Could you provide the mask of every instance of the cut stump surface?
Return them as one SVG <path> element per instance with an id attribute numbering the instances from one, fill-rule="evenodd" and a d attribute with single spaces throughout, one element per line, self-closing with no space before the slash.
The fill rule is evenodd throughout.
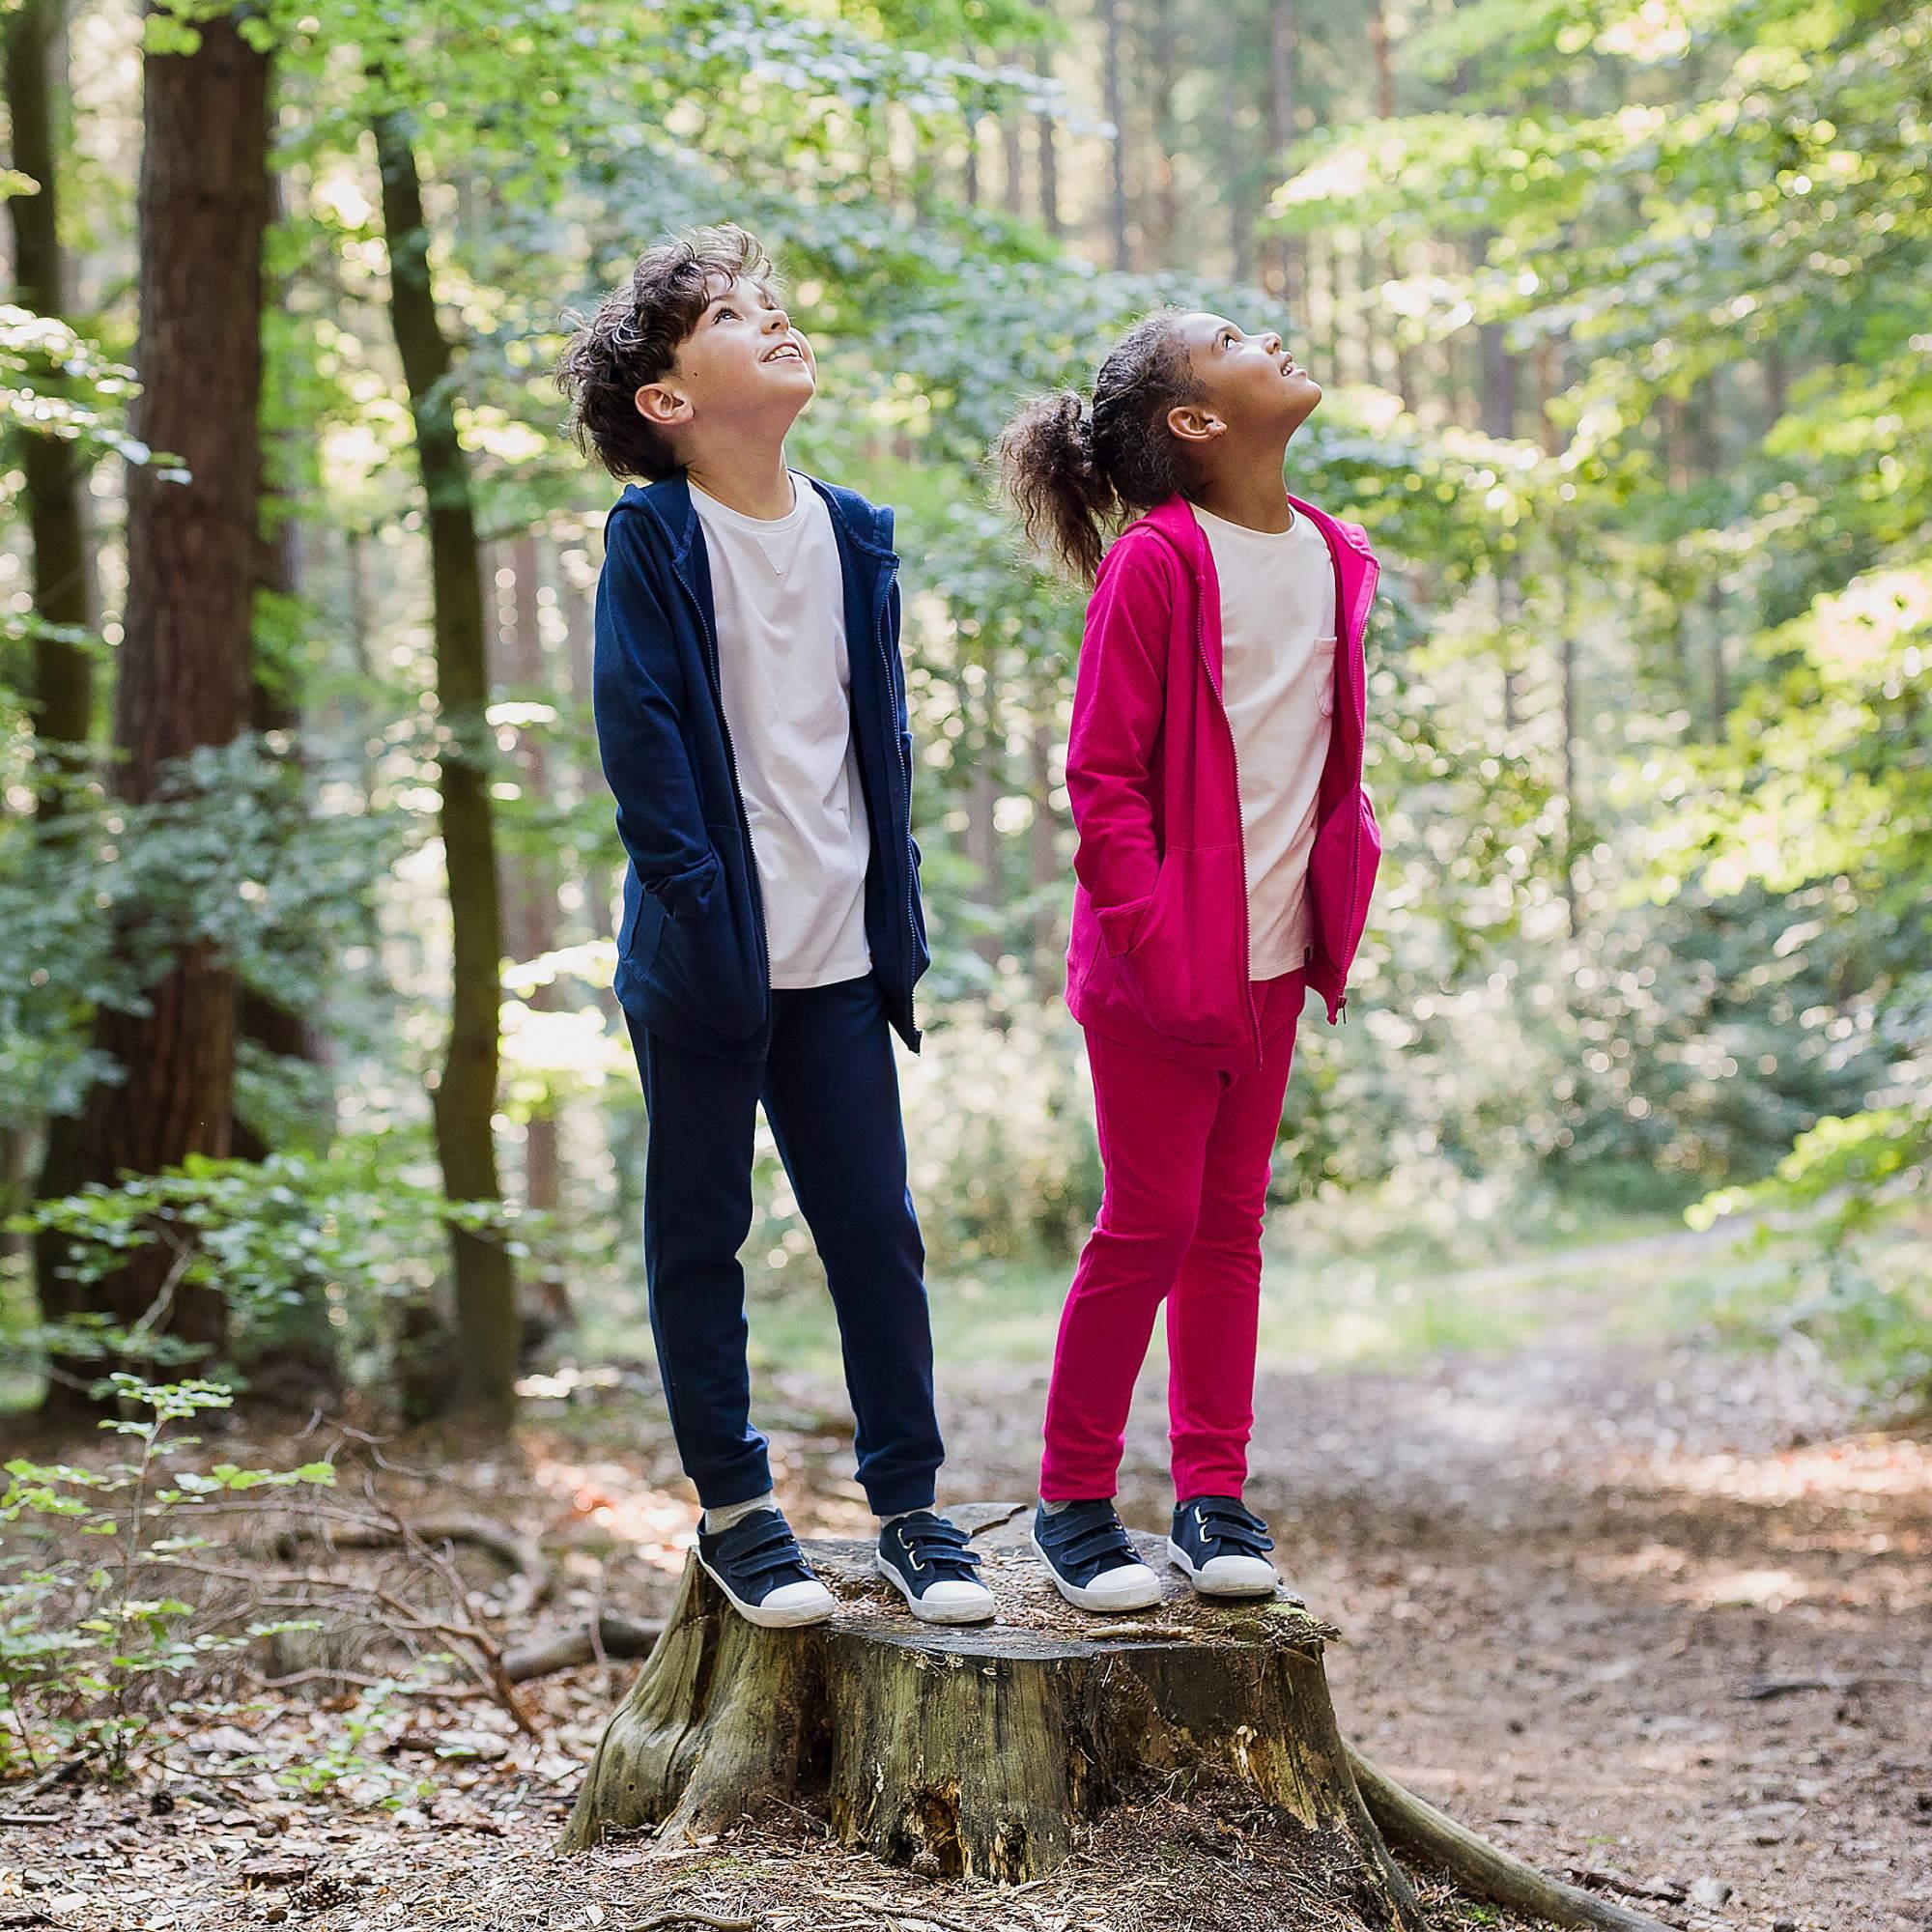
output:
<path id="1" fill-rule="evenodd" d="M 565 1848 L 585 1848 L 611 1832 L 655 1827 L 675 1842 L 729 1828 L 773 1798 L 814 1804 L 843 1844 L 947 1876 L 1020 1882 L 1045 1874 L 1071 1853 L 1076 1827 L 1110 1805 L 1202 1777 L 1236 1778 L 1279 1811 L 1369 1926 L 1419 1924 L 1413 1894 L 1361 1801 L 1334 1718 L 1321 1659 L 1331 1630 L 1292 1601 L 1206 1605 L 1169 1570 L 1162 1540 L 1136 1539 L 1169 1585 L 1161 1605 L 1127 1618 L 1093 1618 L 1063 1604 L 1021 1541 L 1025 1527 L 1009 1524 L 982 1548 L 985 1577 L 1001 1605 L 997 1624 L 949 1629 L 920 1625 L 872 1569 L 869 1544 L 817 1541 L 805 1547 L 839 1605 L 830 1622 L 797 1631 L 760 1632 L 738 1616 L 692 1557 L 666 1631 L 604 1734 L 565 1833 Z"/>

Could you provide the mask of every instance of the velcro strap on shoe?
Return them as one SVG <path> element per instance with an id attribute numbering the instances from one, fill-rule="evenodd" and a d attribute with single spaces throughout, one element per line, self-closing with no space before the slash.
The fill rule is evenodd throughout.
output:
<path id="1" fill-rule="evenodd" d="M 1214 1499 L 1192 1505 L 1204 1540 L 1229 1546 L 1216 1553 L 1260 1557 L 1275 1547 L 1264 1521 L 1236 1501 Z"/>
<path id="2" fill-rule="evenodd" d="M 969 1548 L 966 1533 L 951 1521 L 933 1515 L 922 1515 L 892 1525 L 892 1530 L 917 1571 L 930 1574 L 938 1580 L 975 1581 L 981 1560 L 980 1552 Z"/>

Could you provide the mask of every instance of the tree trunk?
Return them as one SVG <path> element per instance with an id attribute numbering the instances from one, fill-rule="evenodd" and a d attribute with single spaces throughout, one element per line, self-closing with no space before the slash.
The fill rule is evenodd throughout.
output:
<path id="1" fill-rule="evenodd" d="M 446 1194 L 454 1202 L 497 1204 L 501 1199 L 493 1127 L 498 1079 L 501 918 L 489 781 L 488 671 L 479 552 L 468 462 L 457 434 L 450 348 L 437 315 L 419 175 L 407 125 L 398 113 L 384 110 L 374 117 L 390 270 L 390 314 L 410 397 L 428 512 L 438 695 L 442 729 L 440 816 L 452 923 L 453 978 L 450 1037 L 433 1101 L 436 1138 Z M 452 1231 L 458 1359 L 454 1401 L 488 1422 L 506 1422 L 514 1404 L 518 1322 L 511 1259 L 501 1242 L 458 1228 Z"/>
<path id="2" fill-rule="evenodd" d="M 1060 1605 L 1036 1564 L 1019 1552 L 986 1551 L 986 1577 L 1002 1598 L 1003 1622 L 967 1630 L 922 1627 L 883 1600 L 863 1543 L 810 1545 L 814 1567 L 842 1603 L 830 1623 L 794 1632 L 760 1632 L 735 1613 L 693 1558 L 665 1634 L 606 1730 L 564 1834 L 565 1849 L 587 1849 L 611 1832 L 656 1825 L 667 1846 L 729 1828 L 763 1800 L 821 1802 L 841 1843 L 970 1880 L 1024 1884 L 1065 1861 L 1084 1820 L 1192 1774 L 1221 1775 L 1249 1786 L 1333 1873 L 1366 1927 L 1420 1927 L 1420 1907 L 1359 1799 L 1337 1727 L 1321 1657 L 1325 1627 L 1291 1602 L 1209 1608 L 1175 1581 L 1164 1604 L 1132 1622 L 1102 1623 Z"/>
<path id="3" fill-rule="evenodd" d="M 1384 121 L 1395 115 L 1395 92 L 1389 40 L 1383 0 L 1370 0 L 1367 24 L 1376 82 L 1376 115 Z M 1414 372 L 1408 351 L 1402 342 L 1394 318 L 1389 319 L 1389 359 L 1396 392 L 1412 408 L 1414 401 Z M 1400 271 L 1392 240 L 1382 250 L 1378 263 L 1387 280 L 1399 279 Z"/>
<path id="4" fill-rule="evenodd" d="M 1297 30 L 1296 0 L 1273 0 L 1270 12 L 1270 65 L 1269 135 L 1274 167 L 1277 172 L 1296 133 Z M 1302 298 L 1303 279 L 1295 270 L 1293 237 L 1279 235 L 1270 242 L 1269 252 L 1283 305 L 1293 312 Z"/>
<path id="5" fill-rule="evenodd" d="M 1053 737 L 1049 724 L 1036 721 L 1028 736 L 1034 810 L 1031 828 L 1031 882 L 1036 904 L 1032 933 L 1035 977 L 1039 997 L 1050 998 L 1056 995 L 1063 973 L 1055 945 L 1060 920 L 1058 903 L 1065 875 L 1057 848 L 1055 818 L 1050 801 L 1052 789 L 1051 752 Z M 1040 701 L 1051 703 L 1050 696 Z"/>
<path id="6" fill-rule="evenodd" d="M 1133 266 L 1130 246 L 1126 157 L 1126 131 L 1122 71 L 1122 0 L 1097 0 L 1097 12 L 1102 34 L 1102 94 L 1104 113 L 1114 128 L 1109 153 L 1108 226 L 1113 267 L 1123 271 Z"/>
<path id="7" fill-rule="evenodd" d="M 507 623 L 499 627 L 505 681 L 527 699 L 538 699 L 553 689 L 542 636 L 540 546 L 536 537 L 526 533 L 507 546 L 512 582 Z M 557 950 L 558 885 L 550 850 L 518 853 L 504 867 L 505 895 L 514 910 L 512 951 L 519 961 L 531 961 Z M 524 1176 L 526 1206 L 554 1218 L 562 1205 L 559 1122 L 552 1100 L 535 1107 L 526 1126 Z M 541 1267 L 528 1285 L 522 1325 L 526 1343 L 542 1341 L 569 1322 L 568 1292 L 553 1262 Z M 552 798 L 552 780 L 542 728 L 525 732 L 520 751 L 526 793 L 540 805 Z M 559 989 L 554 981 L 535 986 L 528 999 L 533 1010 L 556 1010 Z"/>
<path id="8" fill-rule="evenodd" d="M 1564 800 L 1563 884 L 1569 936 L 1575 939 L 1580 928 L 1579 897 L 1577 877 L 1578 847 L 1578 786 L 1577 753 L 1577 674 L 1575 628 L 1565 576 L 1560 566 L 1553 574 L 1558 638 L 1560 683 L 1561 781 Z"/>
<path id="9" fill-rule="evenodd" d="M 64 0 L 25 0 L 5 24 L 5 78 L 14 168 L 34 179 L 39 190 L 9 199 L 18 305 L 38 315 L 70 320 L 67 265 L 59 236 L 60 115 L 66 78 L 54 71 L 65 53 Z M 85 539 L 86 463 L 73 442 L 24 432 L 19 439 L 36 613 L 44 623 L 87 631 L 93 628 L 92 576 Z M 58 811 L 62 795 L 58 778 L 84 766 L 93 715 L 92 661 L 84 646 L 42 636 L 34 644 L 33 698 L 38 758 L 48 781 L 37 789 L 38 811 L 44 816 Z"/>
<path id="10" fill-rule="evenodd" d="M 1147 74 L 1149 143 L 1154 172 L 1151 247 L 1151 266 L 1162 269 L 1176 267 L 1179 257 L 1179 226 L 1175 106 L 1177 45 L 1173 10 L 1161 0 L 1152 0 L 1149 18 L 1138 28 L 1136 37 L 1150 51 Z"/>
<path id="11" fill-rule="evenodd" d="M 1016 218 L 1023 218 L 1026 209 L 1024 175 L 1024 112 L 1018 105 L 1010 104 L 1002 110 L 1000 118 L 1003 156 L 1002 203 L 1006 213 Z M 1017 62 L 1017 53 L 1009 53 L 1002 64 L 1012 65 Z"/>
<path id="12" fill-rule="evenodd" d="M 268 61 L 223 17 L 201 23 L 195 52 L 145 56 L 143 154 L 138 193 L 140 312 L 135 358 L 143 384 L 129 427 L 151 448 L 180 460 L 185 481 L 160 464 L 132 467 L 128 481 L 128 591 L 115 712 L 116 791 L 131 803 L 150 801 L 168 762 L 232 740 L 248 724 L 261 367 L 262 243 L 268 218 Z M 124 1079 L 91 1093 L 72 1159 L 81 1180 L 109 1183 L 124 1170 L 152 1176 L 193 1155 L 230 1152 L 237 998 L 234 971 L 210 944 L 189 946 L 149 990 L 147 1012 L 102 1011 L 95 1040 L 124 1070 Z M 86 1293 L 88 1305 L 128 1323 L 147 1314 L 164 1292 L 172 1257 L 156 1246 Z M 217 1292 L 182 1287 L 152 1327 L 214 1350 L 225 1337 L 225 1304 Z"/>
<path id="13" fill-rule="evenodd" d="M 16 301 L 31 313 L 69 320 L 68 273 L 59 235 L 60 165 L 66 78 L 63 0 L 25 0 L 5 23 L 4 74 L 14 167 L 37 183 L 37 191 L 10 197 Z M 85 467 L 73 443 L 22 432 L 18 442 L 36 615 L 45 623 L 91 632 L 95 627 L 93 574 L 86 542 Z M 31 691 L 39 781 L 35 790 L 37 815 L 43 825 L 59 814 L 65 796 L 62 781 L 84 768 L 94 723 L 92 658 L 76 643 L 41 636 L 34 640 Z M 57 1199 L 80 1184 L 78 1119 L 63 1115 L 48 1121 L 39 1178 L 31 1180 L 27 1169 L 29 1126 L 7 1129 L 5 1195 L 9 1210 L 23 1206 L 27 1191 Z M 66 1250 L 53 1236 L 43 1234 L 32 1242 L 38 1297 L 45 1320 L 68 1311 L 69 1288 L 57 1276 Z M 48 1391 L 56 1407 L 75 1391 L 58 1382 Z M 24 1238 L 4 1233 L 0 1253 L 13 1253 Z"/>
<path id="14" fill-rule="evenodd" d="M 1036 143 L 1040 216 L 1048 234 L 1057 238 L 1065 232 L 1059 195 L 1059 177 L 1056 142 L 1057 123 L 1052 112 L 1040 112 L 1036 119 Z M 1043 42 L 1035 50 L 1036 71 L 1043 78 L 1053 78 L 1052 54 Z"/>

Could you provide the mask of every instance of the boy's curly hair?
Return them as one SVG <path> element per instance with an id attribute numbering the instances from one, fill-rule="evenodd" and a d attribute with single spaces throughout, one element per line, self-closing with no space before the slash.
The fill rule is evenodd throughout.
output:
<path id="1" fill-rule="evenodd" d="M 571 317 L 580 325 L 554 370 L 557 386 L 571 404 L 567 430 L 584 454 L 598 459 L 613 477 L 658 480 L 679 468 L 668 440 L 639 413 L 634 401 L 638 388 L 664 378 L 722 282 L 748 276 L 776 290 L 780 285 L 771 258 L 753 237 L 732 224 L 699 228 L 644 251 L 625 283 L 607 296 L 591 318 Z"/>

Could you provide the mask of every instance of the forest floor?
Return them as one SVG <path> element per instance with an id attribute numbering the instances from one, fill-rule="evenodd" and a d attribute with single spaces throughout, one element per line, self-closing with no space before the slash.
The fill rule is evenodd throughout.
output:
<path id="1" fill-rule="evenodd" d="M 1627 1312 L 1656 1251 L 1634 1242 L 1539 1289 L 1541 1314 L 1495 1345 L 1316 1374 L 1268 1366 L 1258 1392 L 1252 1502 L 1273 1519 L 1284 1570 L 1343 1635 L 1327 1659 L 1343 1731 L 1399 1779 L 1522 1857 L 1680 1926 L 1896 1932 L 1932 1924 L 1932 1430 L 1869 1430 L 1825 1368 L 1793 1352 L 1738 1353 L 1696 1330 L 1634 1332 Z M 637 1926 L 679 1905 L 785 1932 L 970 1926 L 977 1932 L 1269 1932 L 1355 1923 L 1320 1899 L 1266 1821 L 1232 1800 L 1117 1812 L 1051 1881 L 1016 1889 L 944 1885 L 838 1850 L 810 1816 L 778 1817 L 668 1856 L 632 1844 L 562 1861 L 550 1851 L 603 1718 L 636 1666 L 610 1662 L 525 1685 L 527 1737 L 497 1703 L 362 1686 L 329 1697 L 238 1687 L 227 1719 L 186 1736 L 134 1787 L 0 1787 L 0 1927 L 102 1932 L 229 1932 L 261 1924 L 488 1932 Z M 341 1443 L 345 1493 L 361 1484 L 405 1515 L 468 1506 L 542 1538 L 556 1588 L 545 1605 L 518 1607 L 469 1552 L 469 1608 L 506 1640 L 605 1612 L 662 1616 L 692 1523 L 647 1370 L 546 1381 L 512 1455 L 430 1468 L 426 1445 Z M 782 1496 L 802 1533 L 852 1534 L 864 1528 L 840 1391 L 810 1367 L 761 1378 L 759 1416 L 773 1437 Z M 948 1371 L 949 1499 L 1028 1496 L 1042 1377 L 1004 1362 Z M 1130 1521 L 1155 1528 L 1167 1507 L 1160 1376 L 1150 1371 L 1130 1432 L 1121 1502 Z M 376 1670 L 378 1611 L 309 1668 Z M 1441 1926 L 1508 1924 L 1433 1892 Z M 224 1456 L 316 1453 L 305 1442 L 221 1442 Z"/>

